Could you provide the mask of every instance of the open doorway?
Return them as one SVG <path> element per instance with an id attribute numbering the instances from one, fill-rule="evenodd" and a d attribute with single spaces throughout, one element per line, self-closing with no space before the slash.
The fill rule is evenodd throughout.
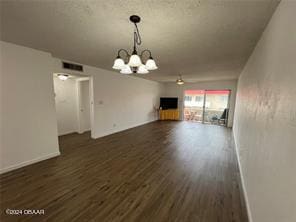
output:
<path id="1" fill-rule="evenodd" d="M 231 90 L 186 90 L 184 93 L 184 120 L 189 121 L 193 121 L 203 123 L 220 125 L 227 126 L 228 121 L 229 105 L 229 101 Z"/>
<path id="2" fill-rule="evenodd" d="M 66 135 L 73 133 L 86 133 L 90 138 L 91 124 L 91 84 L 90 77 L 62 73 L 58 73 L 53 75 L 55 102 L 57 122 L 58 132 L 58 136 Z"/>

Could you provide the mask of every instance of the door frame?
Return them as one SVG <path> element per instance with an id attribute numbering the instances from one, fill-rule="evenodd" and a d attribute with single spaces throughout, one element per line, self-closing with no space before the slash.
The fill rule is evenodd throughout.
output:
<path id="1" fill-rule="evenodd" d="M 79 85 L 83 82 L 88 81 L 89 87 L 88 85 L 89 91 L 89 99 L 90 97 L 90 82 L 88 77 L 84 77 L 86 78 L 81 78 L 76 80 L 77 86 L 77 115 L 78 129 L 78 133 L 81 134 L 85 132 L 86 131 L 82 128 L 82 124 L 81 107 L 82 103 L 81 90 L 81 85 Z M 89 102 L 90 104 L 90 101 Z M 91 110 L 91 107 L 90 108 Z"/>
<path id="2" fill-rule="evenodd" d="M 89 95 L 90 113 L 90 124 L 91 138 L 94 138 L 94 95 L 93 80 L 93 76 L 86 76 L 76 80 L 77 84 L 77 100 L 78 98 L 77 105 L 77 115 L 78 129 L 78 133 L 82 133 L 84 132 L 81 126 L 81 121 L 80 110 L 81 100 L 80 87 L 79 85 L 81 81 L 89 81 Z"/>

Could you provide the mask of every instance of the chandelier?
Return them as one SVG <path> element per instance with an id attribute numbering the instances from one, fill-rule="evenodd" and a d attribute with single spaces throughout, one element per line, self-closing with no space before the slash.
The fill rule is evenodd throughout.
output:
<path id="1" fill-rule="evenodd" d="M 130 15 L 130 21 L 135 24 L 134 25 L 134 38 L 133 51 L 131 55 L 130 55 L 128 51 L 124 49 L 120 49 L 118 50 L 118 54 L 114 62 L 113 69 L 120 70 L 120 73 L 125 74 L 130 74 L 134 73 L 141 74 L 145 74 L 149 73 L 150 70 L 155 70 L 158 68 L 153 58 L 152 59 L 151 51 L 147 49 L 143 50 L 138 56 L 137 47 L 137 46 L 141 45 L 142 42 L 140 34 L 137 25 L 137 23 L 139 23 L 141 19 L 140 17 L 136 15 L 132 15 L 131 17 Z M 145 65 L 143 64 L 144 58 L 144 56 L 145 52 L 149 56 L 147 60 L 146 61 Z M 124 53 L 124 57 L 121 56 L 121 53 Z"/>

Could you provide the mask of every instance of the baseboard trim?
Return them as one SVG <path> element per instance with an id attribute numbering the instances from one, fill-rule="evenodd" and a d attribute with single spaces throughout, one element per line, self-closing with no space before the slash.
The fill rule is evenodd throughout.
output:
<path id="1" fill-rule="evenodd" d="M 234 131 L 232 131 L 233 133 L 233 137 L 235 149 L 235 151 L 237 158 L 239 170 L 240 177 L 242 186 L 243 192 L 244 197 L 247 210 L 248 221 L 251 222 L 253 222 L 252 216 L 249 203 L 248 197 L 247 193 L 244 179 L 242 171 L 241 163 L 240 162 L 239 153 L 236 142 L 235 138 Z"/>
<path id="2" fill-rule="evenodd" d="M 59 150 L 58 152 L 53 153 L 43 156 L 30 160 L 26 161 L 16 164 L 6 167 L 2 169 L 0 169 L 0 174 L 7 173 L 7 172 L 15 170 L 23 167 L 29 165 L 42 161 L 48 159 L 61 155 L 60 154 Z"/>
<path id="3" fill-rule="evenodd" d="M 69 131 L 71 132 L 61 133 L 63 134 L 58 134 L 58 136 L 63 136 L 68 135 L 73 133 L 77 133 L 82 134 L 78 131 Z M 82 133 L 83 133 L 83 132 L 82 131 Z"/>
<path id="4" fill-rule="evenodd" d="M 130 129 L 141 126 L 147 124 L 158 121 L 158 119 L 154 119 L 154 120 L 145 121 L 145 122 L 137 124 L 132 125 L 126 128 L 116 129 L 118 130 L 111 131 L 101 134 L 95 136 L 91 136 L 92 139 L 96 139 L 110 135 L 124 131 Z"/>

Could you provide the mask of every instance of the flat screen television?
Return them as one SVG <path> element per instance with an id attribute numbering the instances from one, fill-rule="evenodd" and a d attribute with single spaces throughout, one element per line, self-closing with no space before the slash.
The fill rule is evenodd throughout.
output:
<path id="1" fill-rule="evenodd" d="M 160 100 L 160 108 L 164 110 L 171 109 L 177 109 L 178 107 L 178 98 L 176 97 L 161 97 Z"/>

